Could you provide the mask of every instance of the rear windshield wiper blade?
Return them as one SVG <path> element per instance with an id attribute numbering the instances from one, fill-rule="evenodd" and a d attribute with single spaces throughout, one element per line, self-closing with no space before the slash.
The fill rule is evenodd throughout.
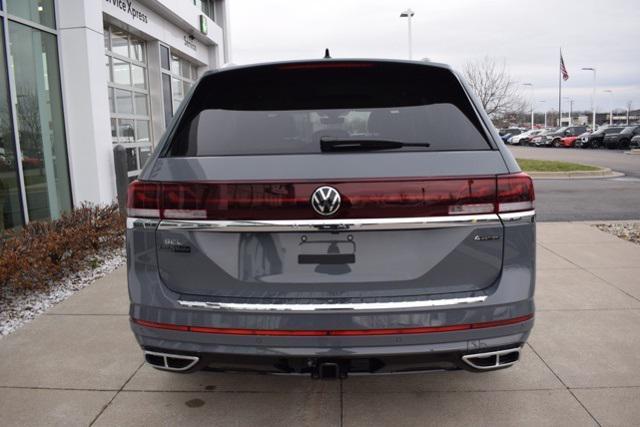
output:
<path id="1" fill-rule="evenodd" d="M 321 137 L 320 141 L 321 145 L 321 151 L 326 152 L 364 151 L 384 150 L 391 149 L 397 149 L 405 147 L 430 147 L 430 144 L 425 142 L 414 143 L 382 139 L 344 139 L 329 137 Z"/>

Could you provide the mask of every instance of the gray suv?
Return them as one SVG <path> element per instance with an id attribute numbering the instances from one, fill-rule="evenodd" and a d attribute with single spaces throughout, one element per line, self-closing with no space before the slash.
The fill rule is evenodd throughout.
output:
<path id="1" fill-rule="evenodd" d="M 535 269 L 534 191 L 531 178 L 522 172 L 461 77 L 447 66 L 416 61 L 328 60 L 274 63 L 206 72 L 185 100 L 152 157 L 128 192 L 127 244 L 131 326 L 149 364 L 160 369 L 178 372 L 205 370 L 307 374 L 315 378 L 344 378 L 350 373 L 387 373 L 464 369 L 478 373 L 514 365 L 533 325 Z"/>

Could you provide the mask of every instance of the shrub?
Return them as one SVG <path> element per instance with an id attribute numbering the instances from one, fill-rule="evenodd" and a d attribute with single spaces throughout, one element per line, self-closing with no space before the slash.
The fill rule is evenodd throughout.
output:
<path id="1" fill-rule="evenodd" d="M 125 219 L 120 213 L 116 204 L 101 207 L 85 204 L 80 207 L 62 215 L 59 219 L 52 221 L 34 221 L 19 229 L 6 232 L 0 241 L 0 288 L 12 287 L 19 289 L 28 289 L 41 288 L 60 279 L 65 276 L 96 264 L 96 255 L 121 248 L 124 242 Z"/>

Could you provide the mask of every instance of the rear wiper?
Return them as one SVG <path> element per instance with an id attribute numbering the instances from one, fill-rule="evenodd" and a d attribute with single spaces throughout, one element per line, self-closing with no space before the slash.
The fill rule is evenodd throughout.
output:
<path id="1" fill-rule="evenodd" d="M 320 140 L 322 152 L 334 152 L 357 151 L 368 151 L 392 149 L 397 149 L 405 147 L 430 147 L 430 144 L 425 142 L 417 143 L 412 143 L 393 140 L 377 139 L 344 139 L 329 137 L 321 137 Z"/>

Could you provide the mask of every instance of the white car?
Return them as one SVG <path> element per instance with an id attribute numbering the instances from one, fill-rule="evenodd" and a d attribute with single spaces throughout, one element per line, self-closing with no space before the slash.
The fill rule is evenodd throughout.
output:
<path id="1" fill-rule="evenodd" d="M 542 131 L 540 130 L 529 130 L 514 136 L 509 139 L 508 142 L 509 143 L 514 145 L 519 144 L 522 142 L 528 142 L 530 138 L 540 133 Z"/>

